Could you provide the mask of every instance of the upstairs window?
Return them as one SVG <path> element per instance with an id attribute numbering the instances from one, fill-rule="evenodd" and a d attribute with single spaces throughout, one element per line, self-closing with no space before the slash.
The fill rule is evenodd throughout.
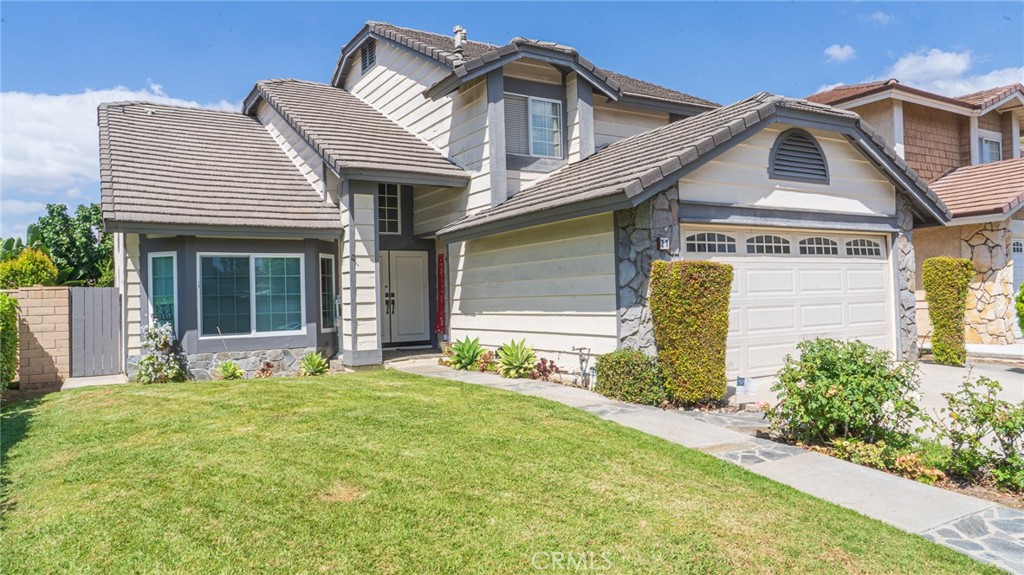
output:
<path id="1" fill-rule="evenodd" d="M 375 40 L 371 38 L 364 43 L 360 49 L 360 55 L 361 71 L 365 72 L 375 65 Z"/>
<path id="2" fill-rule="evenodd" d="M 780 135 L 777 139 L 771 151 L 769 162 L 769 178 L 776 179 L 828 184 L 829 180 L 829 175 L 827 163 L 824 153 L 813 136 L 804 130 L 796 129 L 790 129 Z"/>
<path id="3" fill-rule="evenodd" d="M 980 163 L 986 163 L 1000 161 L 1002 158 L 1002 145 L 1000 140 L 991 138 L 981 137 L 979 140 Z"/>
<path id="4" fill-rule="evenodd" d="M 562 105 L 559 101 L 506 93 L 504 97 L 506 144 L 506 152 L 510 154 L 555 158 L 562 158 Z"/>

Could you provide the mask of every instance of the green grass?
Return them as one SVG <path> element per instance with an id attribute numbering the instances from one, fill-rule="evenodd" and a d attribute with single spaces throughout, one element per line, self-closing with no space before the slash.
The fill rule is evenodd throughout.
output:
<path id="1" fill-rule="evenodd" d="M 490 389 L 387 371 L 313 379 L 290 379 L 85 388 L 7 407 L 2 415 L 4 509 L 0 527 L 0 573 L 520 573 L 583 572 L 551 568 L 549 552 L 592 554 L 591 573 L 997 573 L 943 547 L 798 492 L 721 461 L 552 402 Z"/>

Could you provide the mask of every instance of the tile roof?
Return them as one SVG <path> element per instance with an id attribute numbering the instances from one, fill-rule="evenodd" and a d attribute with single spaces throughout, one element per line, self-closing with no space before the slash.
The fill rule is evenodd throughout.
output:
<path id="1" fill-rule="evenodd" d="M 958 168 L 932 183 L 931 188 L 948 206 L 954 218 L 989 215 L 1000 216 L 1013 210 L 1024 201 L 1024 158 L 1019 158 Z"/>
<path id="2" fill-rule="evenodd" d="M 1024 85 L 1018 83 L 1002 86 L 960 96 L 955 98 L 978 108 L 985 108 L 996 103 L 1014 92 L 1019 92 L 1024 93 Z"/>
<path id="3" fill-rule="evenodd" d="M 377 110 L 343 89 L 324 84 L 291 79 L 278 79 L 259 81 L 244 103 L 247 113 L 255 114 L 255 101 L 263 98 L 279 113 L 317 150 L 338 173 L 350 171 L 412 174 L 469 180 L 469 174 L 446 158 L 442 153 L 389 119 Z"/>
<path id="4" fill-rule="evenodd" d="M 572 47 L 549 42 L 518 37 L 503 46 L 469 40 L 463 47 L 462 60 L 455 58 L 453 37 L 407 28 L 399 27 L 389 23 L 371 21 L 366 23 L 368 29 L 378 35 L 389 39 L 430 57 L 455 70 L 460 67 L 483 63 L 511 51 L 518 46 L 532 46 L 578 56 L 578 52 Z M 598 68 L 590 63 L 590 68 L 602 79 L 608 78 L 620 89 L 622 94 L 659 100 L 672 103 L 697 106 L 706 108 L 719 107 L 717 103 L 614 72 Z"/>
<path id="5" fill-rule="evenodd" d="M 341 231 L 337 209 L 324 201 L 259 122 L 242 114 L 140 102 L 102 103 L 98 110 L 102 207 L 105 221 L 126 224 L 174 224 L 266 228 L 291 228 Z"/>
<path id="6" fill-rule="evenodd" d="M 619 141 L 583 160 L 566 166 L 494 207 L 456 221 L 439 231 L 439 236 L 461 232 L 488 223 L 516 218 L 590 201 L 619 197 L 632 198 L 712 151 L 718 146 L 774 115 L 779 108 L 854 120 L 881 150 L 904 171 L 920 192 L 927 196 L 940 212 L 945 210 L 940 201 L 917 176 L 878 135 L 859 122 L 859 116 L 852 112 L 799 100 L 785 98 L 767 93 L 760 93 L 729 106 L 714 109 Z"/>
<path id="7" fill-rule="evenodd" d="M 1024 93 L 1024 85 L 1018 83 L 989 89 L 974 93 L 955 97 L 948 97 L 902 84 L 896 79 L 881 80 L 849 85 L 842 85 L 810 95 L 806 99 L 812 102 L 833 105 L 840 104 L 861 97 L 885 91 L 891 89 L 909 93 L 944 102 L 973 109 L 983 109 L 1016 92 Z"/>

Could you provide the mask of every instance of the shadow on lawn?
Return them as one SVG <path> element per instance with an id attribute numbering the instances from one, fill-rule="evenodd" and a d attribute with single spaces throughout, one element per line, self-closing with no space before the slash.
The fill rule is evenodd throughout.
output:
<path id="1" fill-rule="evenodd" d="M 0 415 L 0 525 L 4 524 L 3 519 L 13 509 L 15 504 L 10 501 L 9 455 L 10 449 L 25 438 L 29 429 L 37 406 L 42 402 L 41 398 L 34 398 L 21 401 L 8 405 L 4 405 Z"/>

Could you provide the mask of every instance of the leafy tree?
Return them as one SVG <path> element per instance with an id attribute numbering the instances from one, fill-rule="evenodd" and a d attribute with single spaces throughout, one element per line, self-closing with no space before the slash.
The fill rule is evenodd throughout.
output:
<path id="1" fill-rule="evenodd" d="M 11 289 L 21 287 L 28 287 L 36 285 L 56 285 L 58 278 L 58 270 L 49 257 L 43 251 L 31 248 L 25 248 L 15 259 L 0 262 L 0 289 Z"/>
<path id="2" fill-rule="evenodd" d="M 28 227 L 28 245 L 42 244 L 60 272 L 59 283 L 66 284 L 105 285 L 112 277 L 110 271 L 112 264 L 113 236 L 103 232 L 102 212 L 98 204 L 84 204 L 77 207 L 74 217 L 69 215 L 67 206 L 63 204 L 47 204 L 47 214 L 39 218 L 37 223 Z"/>

